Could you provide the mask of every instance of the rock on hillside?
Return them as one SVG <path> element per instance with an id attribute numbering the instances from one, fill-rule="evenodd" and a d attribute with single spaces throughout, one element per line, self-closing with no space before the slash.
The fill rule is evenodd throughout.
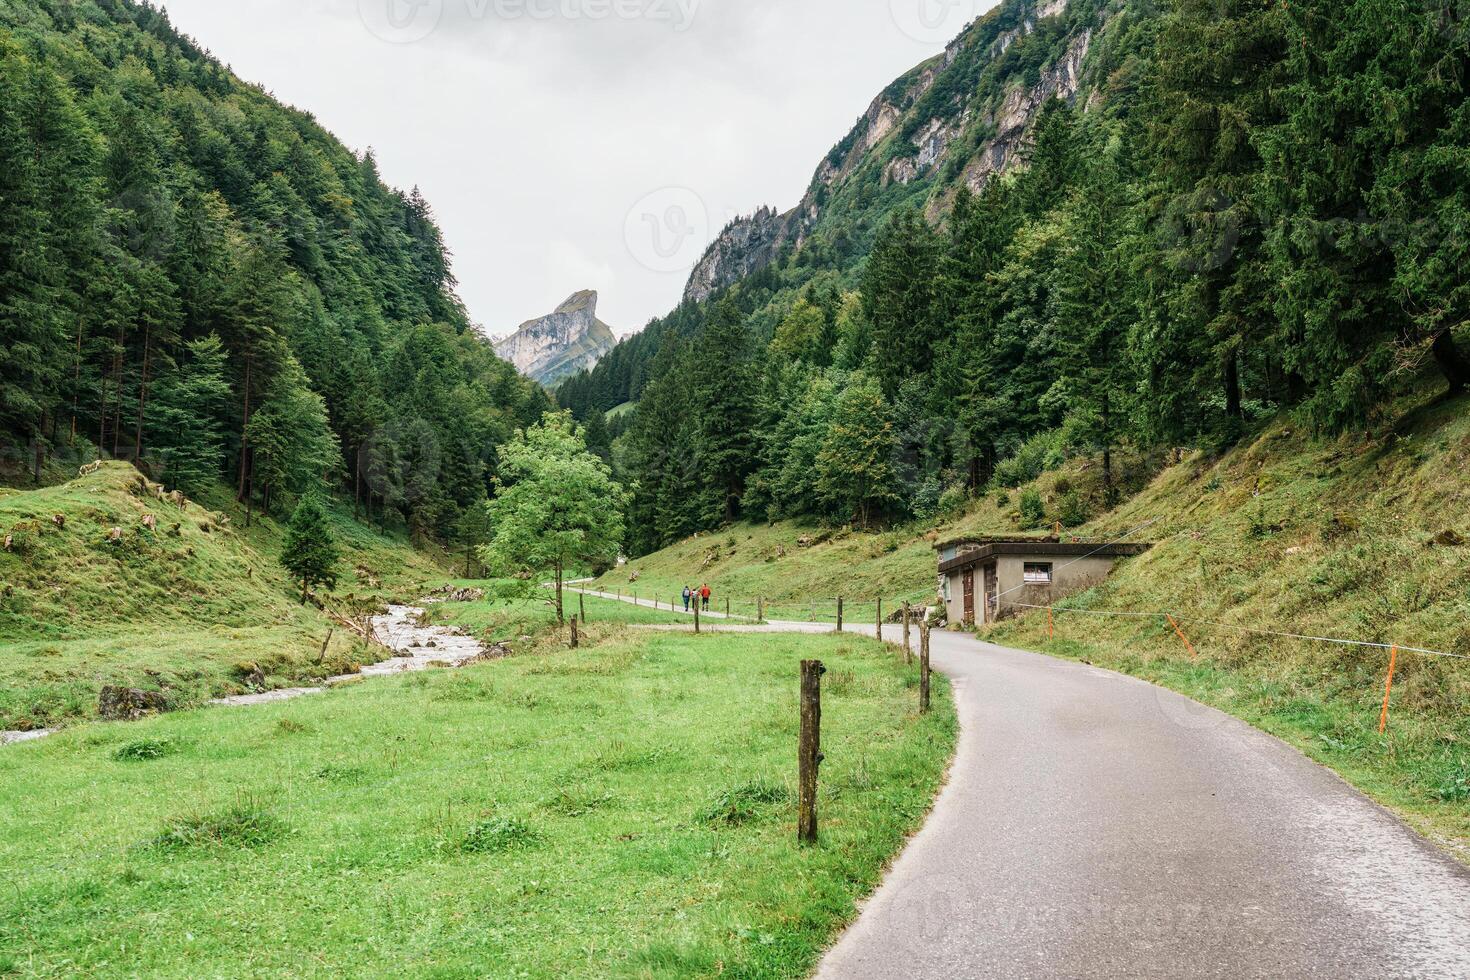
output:
<path id="1" fill-rule="evenodd" d="M 495 343 L 496 354 L 514 365 L 523 375 L 549 387 L 577 372 L 590 369 L 616 345 L 614 331 L 596 317 L 598 295 L 596 291 L 586 290 L 574 294 L 550 314 L 524 323 L 511 335 Z"/>
<path id="2" fill-rule="evenodd" d="M 685 300 L 702 301 L 775 261 L 784 250 L 801 248 L 830 221 L 868 209 L 868 201 L 886 195 L 891 188 L 914 186 L 932 219 L 939 217 L 961 184 L 978 191 L 990 177 L 1019 163 L 1029 129 L 1043 105 L 1053 96 L 1071 102 L 1090 90 L 1089 108 L 1104 98 L 1105 81 L 1093 83 L 1087 54 L 1115 8 L 1089 0 L 1009 0 L 972 24 L 943 51 L 894 82 L 872 102 L 850 133 L 821 162 L 799 206 L 782 215 L 766 207 L 727 226 L 694 269 L 686 287 Z"/>

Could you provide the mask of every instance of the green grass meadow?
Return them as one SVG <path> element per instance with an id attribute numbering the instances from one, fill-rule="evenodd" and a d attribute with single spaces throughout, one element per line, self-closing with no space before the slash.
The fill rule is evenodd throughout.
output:
<path id="1" fill-rule="evenodd" d="M 428 622 L 449 625 L 492 642 L 514 642 L 527 635 L 537 640 L 555 631 L 556 618 L 552 591 L 540 588 L 531 596 L 496 594 L 506 583 L 462 581 L 457 586 L 480 588 L 487 592 L 486 599 L 469 603 L 435 603 L 427 609 Z M 660 608 L 577 594 L 568 589 L 564 596 L 565 614 L 568 618 L 585 614 L 587 627 L 594 629 L 609 625 L 671 625 L 692 626 L 692 618 L 680 612 L 669 611 L 667 600 L 663 600 Z M 651 598 L 645 597 L 643 602 L 653 602 Z"/>
<path id="2" fill-rule="evenodd" d="M 8 886 L 0 895 L 0 975 L 43 976 L 799 977 L 807 973 L 930 807 L 953 749 L 957 726 L 942 678 L 932 714 L 917 714 L 916 678 L 892 650 L 856 637 L 654 633 L 606 625 L 592 648 L 356 684 L 329 694 L 271 706 L 171 714 L 138 723 L 82 725 L 45 741 L 0 750 L 0 860 Z M 825 661 L 821 843 L 805 849 L 794 841 L 799 659 Z"/>

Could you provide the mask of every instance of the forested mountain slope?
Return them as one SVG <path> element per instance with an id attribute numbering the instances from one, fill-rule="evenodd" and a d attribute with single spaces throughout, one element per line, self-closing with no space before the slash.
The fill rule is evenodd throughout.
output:
<path id="1" fill-rule="evenodd" d="M 170 25 L 162 11 L 136 0 L 13 0 L 0 6 L 0 442 L 38 471 L 49 454 L 135 458 L 154 477 L 192 492 L 225 477 L 245 500 L 278 510 L 326 476 L 366 506 L 395 514 L 416 531 L 447 538 L 465 509 L 486 496 L 495 445 L 546 407 L 546 399 L 467 328 L 442 238 L 423 197 L 384 186 L 371 155 L 350 152 L 305 113 L 281 105 L 262 89 L 245 83 Z"/>
<path id="2" fill-rule="evenodd" d="M 1470 295 L 1460 278 L 1470 177 L 1462 166 L 1470 28 L 1461 16 L 1382 1 L 1181 0 L 1164 6 L 1120 0 L 1007 1 L 971 26 L 944 55 L 895 82 L 823 164 L 801 208 L 734 225 L 701 264 L 684 305 L 559 393 L 584 418 L 636 398 L 640 408 L 614 456 L 634 494 L 630 548 L 638 554 L 739 517 L 870 523 L 934 514 L 944 498 L 981 492 L 1008 459 L 1082 452 L 1094 456 L 1115 500 L 1113 456 L 1123 448 L 1225 447 L 1283 408 L 1324 434 L 1369 428 L 1418 369 L 1431 365 L 1453 394 L 1470 380 L 1458 333 L 1470 317 Z"/>
<path id="3" fill-rule="evenodd" d="M 848 133 L 819 164 L 800 203 L 784 214 L 765 207 L 725 228 L 690 275 L 682 307 L 621 344 L 599 368 L 561 388 L 562 402 L 582 414 L 594 404 L 605 411 L 640 396 L 666 334 L 689 336 L 698 330 L 710 298 L 742 282 L 742 306 L 756 311 L 767 340 L 796 288 L 855 288 L 856 275 L 886 217 L 905 206 L 923 207 L 932 218 L 944 214 L 960 186 L 978 190 L 990 176 L 1023 162 L 1025 137 L 1046 99 L 1085 100 L 1102 86 L 1119 93 L 1130 92 L 1138 72 L 1135 33 L 1147 30 L 1148 16 L 1125 5 L 1088 0 L 1009 0 L 962 32 L 941 54 L 915 67 L 878 95 Z"/>

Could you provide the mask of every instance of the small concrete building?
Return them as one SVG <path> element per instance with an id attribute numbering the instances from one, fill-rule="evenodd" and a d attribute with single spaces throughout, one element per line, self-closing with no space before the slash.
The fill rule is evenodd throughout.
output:
<path id="1" fill-rule="evenodd" d="M 1150 549 L 1150 544 L 1104 544 L 1043 539 L 1017 540 L 967 538 L 938 544 L 941 593 L 947 608 L 950 625 L 992 624 L 1029 606 L 1046 607 L 1065 597 L 1088 589 L 1105 581 L 1118 559 L 1139 555 Z"/>

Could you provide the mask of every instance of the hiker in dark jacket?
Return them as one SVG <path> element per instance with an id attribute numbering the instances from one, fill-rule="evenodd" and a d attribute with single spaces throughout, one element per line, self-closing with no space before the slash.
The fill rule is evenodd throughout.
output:
<path id="1" fill-rule="evenodd" d="M 690 587 L 686 585 L 683 589 L 682 596 L 684 607 L 686 614 L 690 612 L 691 601 L 694 594 Z"/>

